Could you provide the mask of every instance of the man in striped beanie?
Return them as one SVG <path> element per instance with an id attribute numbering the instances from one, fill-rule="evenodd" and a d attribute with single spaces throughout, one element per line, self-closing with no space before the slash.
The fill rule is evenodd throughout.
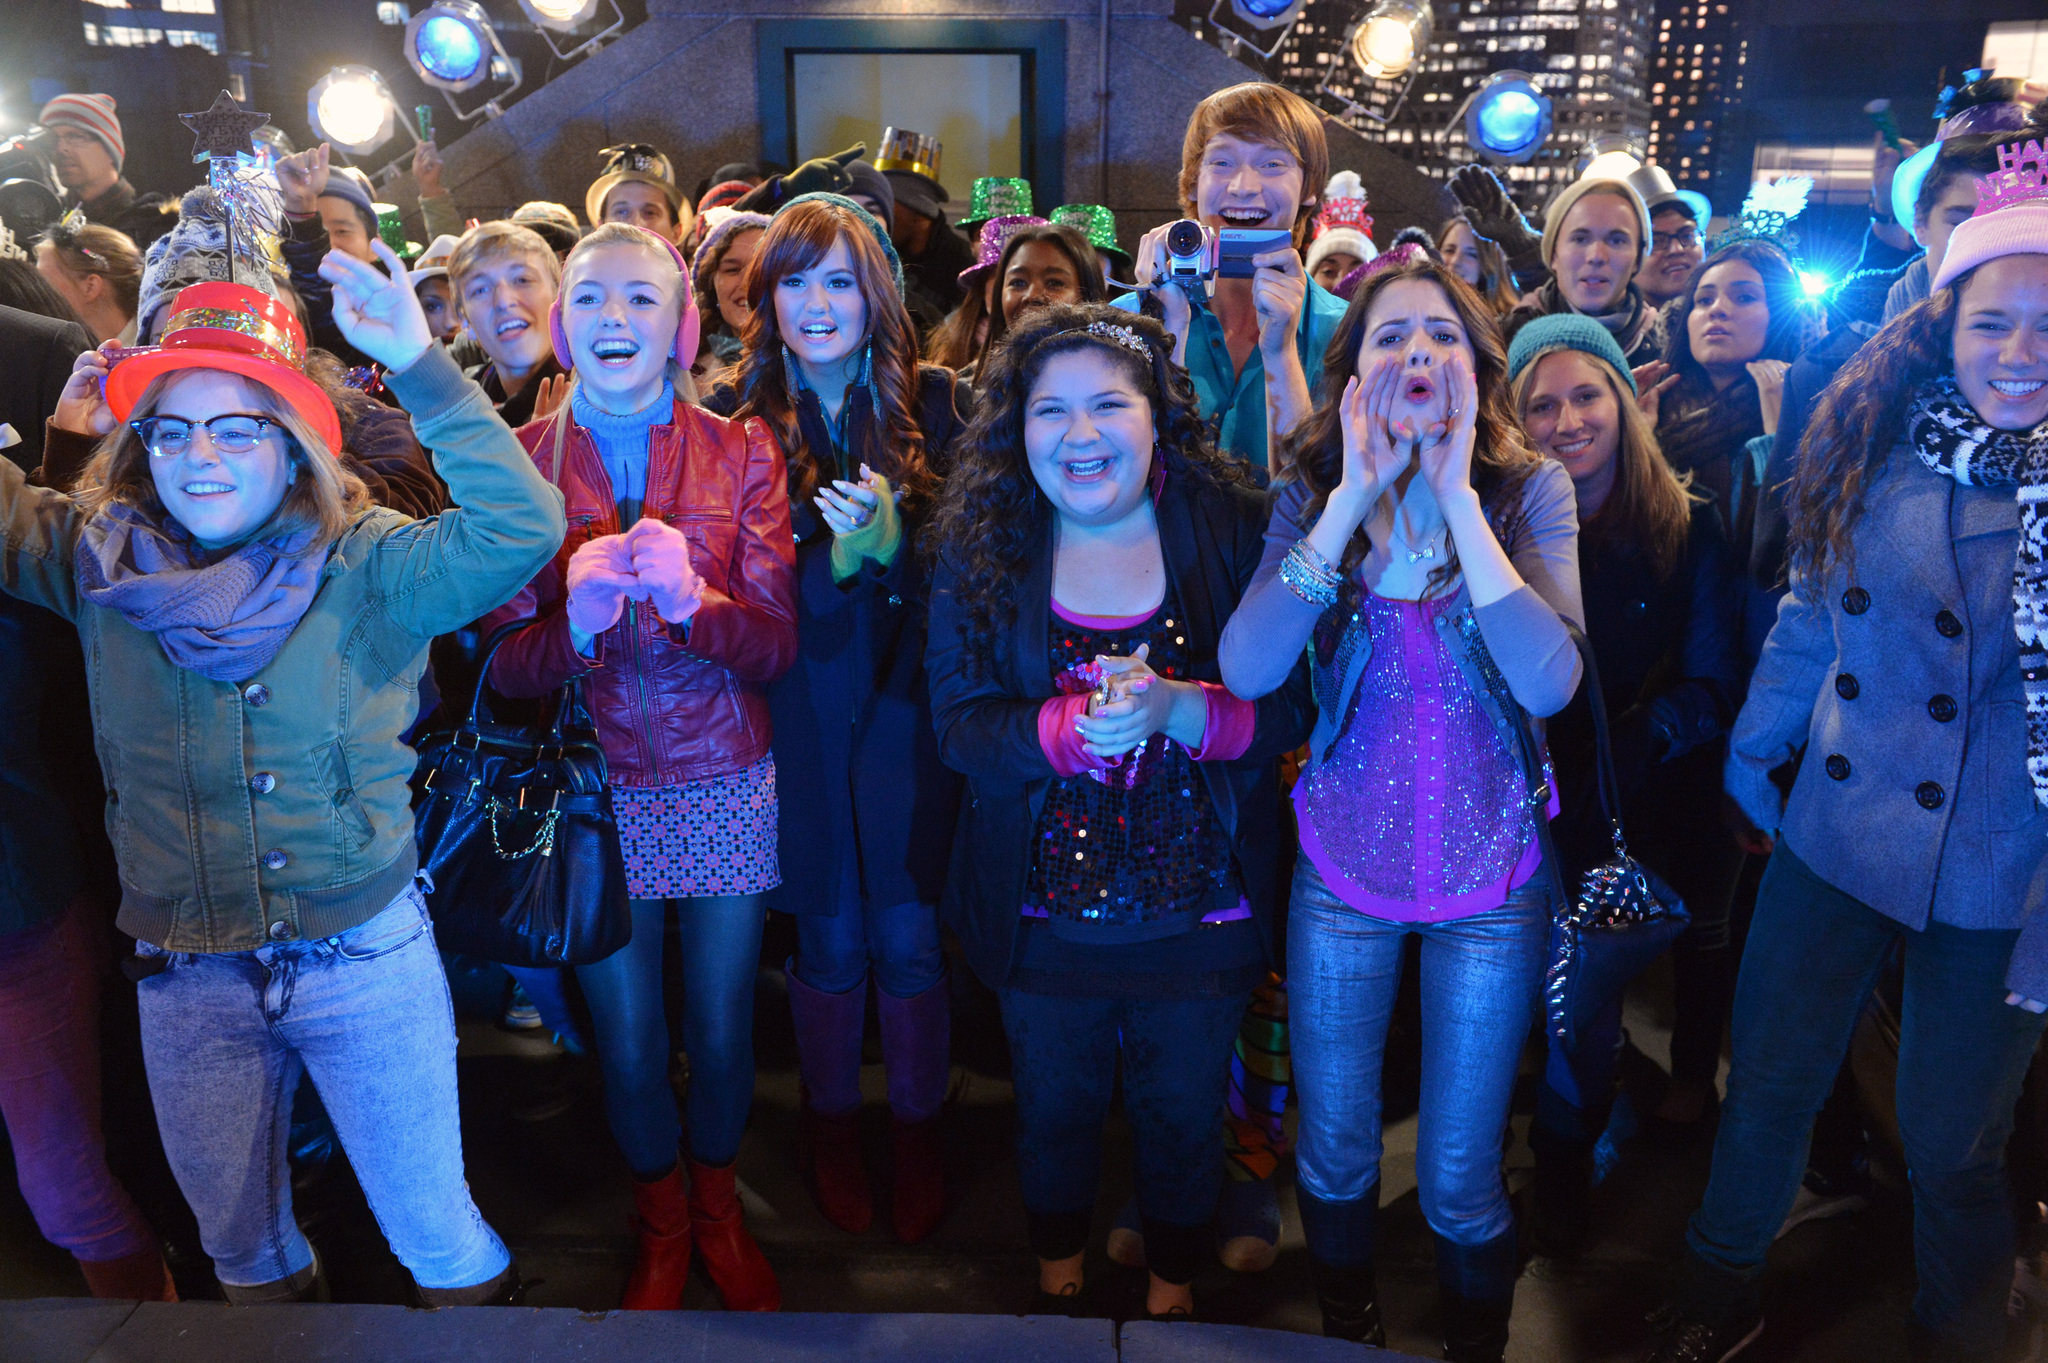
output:
<path id="1" fill-rule="evenodd" d="M 175 204 L 166 212 L 161 194 L 139 194 L 122 175 L 125 147 L 114 98 L 106 94 L 66 94 L 54 98 L 42 108 L 39 122 L 54 135 L 53 167 L 66 192 L 66 207 L 80 207 L 89 221 L 118 229 L 131 237 L 141 251 L 176 222 Z"/>

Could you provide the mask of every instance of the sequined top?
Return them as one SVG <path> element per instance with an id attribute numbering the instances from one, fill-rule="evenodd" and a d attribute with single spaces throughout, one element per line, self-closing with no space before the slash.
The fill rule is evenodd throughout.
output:
<path id="1" fill-rule="evenodd" d="M 1215 812 L 1193 756 L 1180 744 L 1158 733 L 1109 770 L 1052 779 L 1034 833 L 1034 853 L 1023 910 L 1027 917 L 1044 917 L 1055 937 L 1104 944 L 1155 940 L 1188 931 L 1205 917 L 1234 916 L 1240 901 L 1227 833 Z M 1129 655 L 1149 643 L 1148 664 L 1163 678 L 1185 678 L 1190 658 L 1173 594 L 1144 621 L 1108 625 L 1053 608 L 1048 617 L 1050 669 L 1063 695 L 1095 689 L 1096 655 Z"/>
<path id="2" fill-rule="evenodd" d="M 1417 602 L 1384 600 L 1366 591 L 1352 613 L 1331 612 L 1318 632 L 1314 670 L 1319 703 L 1326 704 L 1363 636 L 1372 650 L 1350 702 L 1343 729 L 1322 760 L 1294 789 L 1301 845 L 1331 889 L 1353 909 L 1393 921 L 1445 921 L 1499 908 L 1510 890 L 1533 877 L 1542 857 L 1518 762 L 1467 683 L 1436 623 L 1451 607 L 1450 599 Z"/>

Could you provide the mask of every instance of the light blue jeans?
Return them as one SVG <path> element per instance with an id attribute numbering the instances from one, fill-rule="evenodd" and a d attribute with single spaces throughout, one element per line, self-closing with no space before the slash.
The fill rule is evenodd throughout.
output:
<path id="1" fill-rule="evenodd" d="M 511 1256 L 474 1204 L 465 1182 L 460 1137 L 453 1010 L 423 898 L 413 886 L 371 919 L 336 937 L 280 943 L 238 953 L 172 953 L 138 942 L 140 956 L 169 956 L 169 966 L 138 985 L 143 1044 L 151 1092 L 166 1153 L 223 1285 L 253 1287 L 287 1279 L 311 1266 L 312 1251 L 293 1217 L 287 1141 L 294 1092 L 303 1072 L 316 1085 L 389 1247 L 422 1288 L 449 1290 L 490 1282 L 508 1267 Z"/>
<path id="2" fill-rule="evenodd" d="M 1513 1221 L 1501 1170 L 1502 1144 L 1519 1058 L 1537 1012 L 1548 932 L 1548 898 L 1541 875 L 1514 892 L 1501 908 L 1448 922 L 1414 923 L 1377 919 L 1352 909 L 1331 893 L 1306 854 L 1299 859 L 1291 894 L 1288 934 L 1289 1017 L 1300 1118 L 1296 1165 L 1301 1186 L 1323 1202 L 1349 1203 L 1378 1195 L 1384 1049 L 1400 978 L 1404 940 L 1412 933 L 1421 940 L 1422 1078 L 1416 1163 L 1421 1208 L 1433 1232 L 1456 1245 L 1481 1245 L 1512 1229 Z"/>

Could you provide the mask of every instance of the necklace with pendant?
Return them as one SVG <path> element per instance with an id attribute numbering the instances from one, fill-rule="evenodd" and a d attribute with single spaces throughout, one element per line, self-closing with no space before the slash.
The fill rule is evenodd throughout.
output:
<path id="1" fill-rule="evenodd" d="M 1405 551 L 1408 563 L 1413 564 L 1423 561 L 1435 559 L 1437 551 L 1436 546 L 1437 535 L 1433 533 L 1429 540 L 1420 548 Z"/>

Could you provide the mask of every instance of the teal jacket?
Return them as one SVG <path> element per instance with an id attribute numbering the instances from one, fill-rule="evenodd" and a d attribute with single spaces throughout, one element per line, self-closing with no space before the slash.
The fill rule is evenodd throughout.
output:
<path id="1" fill-rule="evenodd" d="M 84 518 L 71 497 L 27 484 L 19 468 L 0 460 L 0 590 L 71 620 L 84 646 L 95 740 L 107 787 L 107 825 L 123 882 L 119 926 L 130 935 L 170 951 L 227 952 L 341 933 L 376 914 L 409 883 L 417 869 L 408 783 L 415 757 L 400 737 L 415 718 L 428 643 L 510 600 L 552 557 L 566 532 L 562 503 L 485 397 L 438 345 L 385 382 L 410 412 L 457 509 L 421 522 L 382 507 L 365 511 L 332 546 L 313 602 L 283 648 L 261 672 L 241 686 L 212 680 L 170 664 L 156 636 L 81 598 L 73 560 Z"/>
<path id="2" fill-rule="evenodd" d="M 1268 467 L 1266 384 L 1262 350 L 1254 346 L 1241 371 L 1234 371 L 1221 325 L 1204 299 L 1194 298 L 1185 366 L 1198 395 L 1202 419 L 1213 427 L 1218 449 L 1262 468 Z M 1309 280 L 1296 335 L 1296 347 L 1312 401 L 1320 402 L 1325 352 L 1349 305 L 1346 301 Z M 1112 300 L 1113 305 L 1135 313 L 1139 308 L 1138 294 L 1126 293 Z"/>

